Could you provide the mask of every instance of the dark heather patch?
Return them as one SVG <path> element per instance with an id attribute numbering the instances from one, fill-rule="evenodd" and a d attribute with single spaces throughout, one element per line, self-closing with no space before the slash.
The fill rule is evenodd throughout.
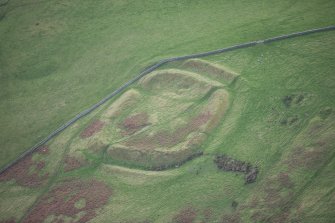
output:
<path id="1" fill-rule="evenodd" d="M 69 155 L 65 157 L 64 164 L 65 164 L 64 167 L 64 172 L 72 171 L 73 170 L 78 169 L 86 165 L 87 165 L 87 161 L 83 159 L 78 158 L 71 156 L 70 157 Z"/>
<path id="2" fill-rule="evenodd" d="M 254 209 L 251 218 L 254 222 L 270 222 L 283 223 L 288 221 L 290 205 L 291 205 L 294 192 L 293 191 L 294 186 L 289 177 L 288 173 L 280 173 L 274 177 L 268 177 L 264 183 L 261 189 L 264 193 L 258 196 L 254 196 L 250 202 L 244 207 Z"/>
<path id="3" fill-rule="evenodd" d="M 291 180 L 288 173 L 284 173 L 282 172 L 280 173 L 279 173 L 277 177 L 281 187 L 286 188 L 292 188 L 294 187 L 294 183 Z"/>
<path id="4" fill-rule="evenodd" d="M 209 208 L 208 208 L 204 210 L 203 209 L 202 215 L 202 219 L 201 223 L 206 223 L 211 221 L 213 215 L 213 211 Z"/>
<path id="5" fill-rule="evenodd" d="M 237 213 L 233 213 L 231 214 L 227 214 L 223 215 L 223 217 L 221 219 L 220 223 L 240 223 L 242 222 L 239 214 Z"/>
<path id="6" fill-rule="evenodd" d="M 45 168 L 45 160 L 40 160 L 34 161 L 32 158 L 34 154 L 29 154 L 21 160 L 12 166 L 0 175 L 0 181 L 4 181 L 15 180 L 17 184 L 22 186 L 33 187 L 37 187 L 43 185 L 48 180 L 49 173 L 42 173 Z M 42 147 L 38 148 L 36 152 L 45 156 L 50 153 L 46 146 Z"/>
<path id="7" fill-rule="evenodd" d="M 58 220 L 55 222 L 64 222 L 63 216 L 72 218 L 72 222 L 88 222 L 96 216 L 96 211 L 107 203 L 112 194 L 112 190 L 105 183 L 95 180 L 84 181 L 80 180 L 67 181 L 56 186 L 40 199 L 40 200 L 28 215 L 23 220 L 24 223 L 39 222 L 44 222 L 51 214 Z M 75 207 L 75 203 L 83 199 L 84 199 L 86 204 L 85 206 L 79 209 Z M 79 213 L 84 213 L 77 221 L 73 221 Z"/>
<path id="8" fill-rule="evenodd" d="M 50 153 L 49 148 L 46 146 L 41 146 L 37 151 L 38 154 L 47 155 Z"/>
<path id="9" fill-rule="evenodd" d="M 323 144 L 320 143 L 321 146 L 316 146 L 312 148 L 305 148 L 301 146 L 299 146 L 295 147 L 292 154 L 291 155 L 290 159 L 286 161 L 290 169 L 295 169 L 300 167 L 308 169 L 315 169 L 319 167 L 327 156 L 327 150 L 323 148 Z"/>
<path id="10" fill-rule="evenodd" d="M 172 132 L 166 131 L 158 131 L 155 135 L 151 136 L 140 137 L 134 138 L 126 142 L 126 146 L 133 146 L 140 149 L 153 149 L 159 147 L 171 147 L 180 143 L 192 132 L 198 130 L 201 126 L 205 124 L 210 120 L 211 114 L 208 112 L 204 113 L 201 113 L 195 117 L 190 120 L 187 124 L 176 129 Z"/>
<path id="11" fill-rule="evenodd" d="M 0 223 L 16 223 L 15 219 L 13 218 L 11 218 L 7 220 L 1 220 Z"/>
<path id="12" fill-rule="evenodd" d="M 86 129 L 81 132 L 80 137 L 83 138 L 88 138 L 94 135 L 100 131 L 103 127 L 105 123 L 104 122 L 100 120 L 97 120 L 93 122 L 87 127 L 86 128 Z"/>
<path id="13" fill-rule="evenodd" d="M 183 209 L 178 213 L 178 214 L 174 216 L 172 222 L 175 223 L 193 223 L 195 221 L 197 214 L 194 208 L 190 207 L 188 207 Z"/>
<path id="14" fill-rule="evenodd" d="M 140 130 L 146 126 L 149 125 L 148 118 L 149 120 L 149 116 L 145 113 L 137 113 L 139 114 L 132 115 L 128 117 L 119 125 L 122 130 L 122 135 L 131 135 Z"/>
<path id="15" fill-rule="evenodd" d="M 258 212 L 260 211 L 256 212 L 252 215 L 252 217 L 253 221 L 258 222 L 263 222 L 280 223 L 284 223 L 288 222 L 289 214 L 288 212 L 281 212 L 277 214 L 271 215 L 270 215 L 268 211 L 268 213 L 264 212 Z"/>

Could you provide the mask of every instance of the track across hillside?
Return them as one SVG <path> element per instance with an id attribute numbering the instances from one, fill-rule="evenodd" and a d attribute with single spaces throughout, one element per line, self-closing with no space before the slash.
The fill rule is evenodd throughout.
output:
<path id="1" fill-rule="evenodd" d="M 300 32 L 291 33 L 291 34 L 282 35 L 266 39 L 260 40 L 239 44 L 224 48 L 206 52 L 176 57 L 168 58 L 161 60 L 145 69 L 138 75 L 104 98 L 97 103 L 93 105 L 87 109 L 81 112 L 47 136 L 46 138 L 39 142 L 35 145 L 24 152 L 18 158 L 6 165 L 0 170 L 0 174 L 4 173 L 8 169 L 15 164 L 28 155 L 32 153 L 41 146 L 49 141 L 63 131 L 80 119 L 89 114 L 96 109 L 107 102 L 109 100 L 117 95 L 144 76 L 155 70 L 163 65 L 171 62 L 184 60 L 194 58 L 198 58 L 222 53 L 239 49 L 246 48 L 254 46 L 261 44 L 266 44 L 278 41 L 310 34 L 335 30 L 335 25 L 329 26 L 320 28 L 312 29 Z"/>

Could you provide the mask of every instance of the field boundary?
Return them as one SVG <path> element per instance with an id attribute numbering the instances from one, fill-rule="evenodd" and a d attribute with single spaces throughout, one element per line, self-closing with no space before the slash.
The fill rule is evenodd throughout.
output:
<path id="1" fill-rule="evenodd" d="M 310 34 L 335 30 L 335 25 L 325 27 L 307 30 L 301 32 L 297 32 L 278 36 L 261 40 L 253 41 L 235 45 L 228 47 L 210 51 L 200 53 L 192 54 L 181 56 L 168 58 L 161 60 L 154 64 L 148 67 L 136 76 L 114 91 L 98 102 L 87 109 L 79 113 L 74 117 L 51 133 L 45 138 L 27 150 L 14 160 L 2 167 L 0 171 L 0 175 L 5 172 L 5 171 L 25 157 L 33 152 L 59 134 L 77 121 L 82 118 L 89 114 L 102 105 L 117 95 L 122 92 L 128 87 L 146 75 L 150 73 L 165 64 L 172 62 L 184 60 L 189 59 L 199 58 L 222 53 L 232 51 L 239 49 L 246 48 L 262 44 L 266 44 L 287 39 L 306 35 Z"/>

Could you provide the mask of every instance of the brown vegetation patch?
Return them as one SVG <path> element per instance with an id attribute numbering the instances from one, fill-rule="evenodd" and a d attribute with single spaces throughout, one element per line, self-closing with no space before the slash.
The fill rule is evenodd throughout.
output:
<path id="1" fill-rule="evenodd" d="M 93 152 L 93 153 L 98 154 L 104 151 L 104 149 L 108 147 L 108 144 L 105 144 L 99 141 L 94 141 L 96 142 L 92 142 L 92 144 L 88 145 L 88 149 Z"/>
<path id="2" fill-rule="evenodd" d="M 193 223 L 196 218 L 197 214 L 194 208 L 190 207 L 188 207 L 183 209 L 176 215 L 175 215 L 173 219 L 173 223 Z"/>
<path id="3" fill-rule="evenodd" d="M 148 121 L 149 116 L 145 113 L 137 113 L 139 114 L 132 115 L 126 118 L 120 126 L 123 130 L 122 133 L 124 135 L 131 135 L 140 130 L 149 124 Z"/>
<path id="4" fill-rule="evenodd" d="M 192 132 L 198 130 L 201 126 L 205 124 L 210 120 L 211 114 L 208 112 L 204 113 L 201 113 L 197 116 L 193 118 L 185 125 L 178 128 L 174 132 L 164 131 L 160 131 L 154 135 L 145 137 L 138 138 L 134 138 L 126 142 L 126 146 L 135 146 L 140 149 L 151 149 L 159 147 L 171 147 L 180 143 Z"/>
<path id="5" fill-rule="evenodd" d="M 287 161 L 286 162 L 291 169 L 295 169 L 299 167 L 301 167 L 309 169 L 313 169 L 317 168 L 322 164 L 324 160 L 327 155 L 326 150 L 322 149 L 322 145 L 325 145 L 321 143 L 317 147 L 308 149 L 301 146 L 296 147 L 293 151 L 292 155 L 291 155 L 289 160 Z"/>
<path id="6" fill-rule="evenodd" d="M 33 155 L 34 154 L 29 154 L 21 160 L 16 163 L 0 175 L 0 181 L 7 181 L 12 180 L 12 179 L 16 181 L 16 183 L 22 186 L 35 187 L 39 186 L 45 183 L 48 177 L 49 173 L 43 173 L 44 167 L 45 169 L 45 161 L 43 160 L 39 160 L 35 161 L 32 159 Z M 48 151 L 47 147 L 39 147 L 36 152 L 40 154 L 48 154 L 44 151 Z"/>
<path id="7" fill-rule="evenodd" d="M 211 221 L 213 215 L 213 211 L 209 208 L 208 208 L 204 210 L 203 210 L 202 215 L 203 217 L 203 221 L 202 219 L 201 223 L 206 223 Z"/>
<path id="8" fill-rule="evenodd" d="M 245 175 L 245 182 L 246 184 L 255 182 L 258 172 L 258 168 L 253 166 L 249 163 L 242 161 L 236 160 L 228 156 L 224 155 L 217 155 L 214 160 L 218 168 L 224 171 L 228 171 L 244 173 Z"/>
<path id="9" fill-rule="evenodd" d="M 88 222 L 96 216 L 96 210 L 104 206 L 108 202 L 109 198 L 112 194 L 111 189 L 107 185 L 102 182 L 95 180 L 86 181 L 76 180 L 63 183 L 55 187 L 49 192 L 45 195 L 44 195 L 31 212 L 27 215 L 23 221 L 24 223 L 33 222 L 42 222 L 46 219 L 51 215 L 55 216 L 56 218 L 60 217 L 64 216 L 72 218 L 72 222 Z M 85 206 L 80 208 L 75 207 L 76 202 L 78 202 L 83 199 L 85 200 Z M 83 213 L 79 219 L 75 219 L 79 213 Z M 57 222 L 65 222 L 61 218 Z"/>
<path id="10" fill-rule="evenodd" d="M 48 155 L 50 152 L 48 147 L 46 146 L 41 146 L 37 151 L 37 153 L 44 155 Z"/>
<path id="11" fill-rule="evenodd" d="M 153 221 L 146 220 L 142 221 L 134 220 L 129 220 L 123 223 L 150 223 Z"/>
<path id="12" fill-rule="evenodd" d="M 282 172 L 280 173 L 279 173 L 277 177 L 281 187 L 288 188 L 292 188 L 294 187 L 294 183 L 291 180 L 288 173 L 284 173 Z"/>
<path id="13" fill-rule="evenodd" d="M 78 169 L 86 165 L 87 165 L 87 164 L 86 160 L 76 157 L 70 156 L 69 156 L 69 155 L 65 157 L 64 164 L 65 164 L 64 168 L 64 172 L 72 171 L 73 170 Z"/>
<path id="14" fill-rule="evenodd" d="M 248 207 L 256 210 L 251 217 L 253 221 L 258 222 L 269 222 L 282 223 L 287 222 L 289 216 L 289 212 L 291 203 L 291 199 L 293 198 L 293 189 L 294 185 L 291 181 L 287 173 L 281 173 L 274 177 L 267 178 L 262 188 L 263 193 L 257 197 L 254 196 L 251 201 L 246 207 Z"/>
<path id="15" fill-rule="evenodd" d="M 36 170 L 40 170 L 39 171 L 43 169 L 45 166 L 45 161 L 37 161 L 35 165 Z"/>
<path id="16" fill-rule="evenodd" d="M 270 218 L 270 221 L 274 223 L 284 223 L 288 222 L 289 214 L 288 210 L 287 212 L 282 212 L 278 214 L 276 214 Z"/>
<path id="17" fill-rule="evenodd" d="M 261 199 L 264 201 L 267 208 L 271 208 L 276 209 L 274 208 L 284 209 L 290 202 L 291 197 L 292 199 L 293 193 L 293 184 L 291 188 L 286 187 L 282 187 L 282 183 L 280 178 L 277 176 L 275 177 L 272 177 L 267 179 L 266 183 L 263 187 L 264 192 L 264 199 Z M 286 174 L 282 174 L 283 177 Z"/>
<path id="18" fill-rule="evenodd" d="M 13 218 L 6 220 L 1 220 L 0 223 L 16 223 L 15 219 Z"/>
<path id="19" fill-rule="evenodd" d="M 223 215 L 222 220 L 221 218 L 221 223 L 240 223 L 242 222 L 239 214 L 237 213 L 232 213 L 234 214 L 229 214 Z"/>
<path id="20" fill-rule="evenodd" d="M 203 112 L 205 113 L 201 113 L 197 116 L 192 119 L 187 126 L 187 128 L 191 130 L 195 130 L 201 126 L 201 125 L 205 124 L 210 120 L 211 116 L 212 116 L 210 112 Z"/>
<path id="21" fill-rule="evenodd" d="M 258 222 L 263 222 L 280 223 L 284 223 L 288 222 L 289 212 L 281 212 L 273 215 L 269 214 L 272 212 L 270 211 L 257 211 L 259 212 L 255 212 L 252 216 L 253 221 Z"/>
<path id="22" fill-rule="evenodd" d="M 267 185 L 264 189 L 265 193 L 265 197 L 264 201 L 265 201 L 267 207 L 270 208 L 275 208 L 280 206 L 280 203 L 282 198 L 280 194 L 280 189 L 279 189 L 274 186 L 270 184 L 271 185 Z"/>
<path id="23" fill-rule="evenodd" d="M 99 132 L 103 127 L 105 123 L 103 121 L 99 120 L 96 120 L 93 122 L 81 132 L 80 137 L 83 138 L 88 138 Z"/>

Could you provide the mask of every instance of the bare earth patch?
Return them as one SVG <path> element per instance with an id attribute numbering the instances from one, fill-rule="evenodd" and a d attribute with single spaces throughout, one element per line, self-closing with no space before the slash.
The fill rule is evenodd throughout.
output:
<path id="1" fill-rule="evenodd" d="M 36 187 L 40 186 L 46 182 L 48 177 L 49 173 L 42 173 L 45 167 L 45 161 L 41 160 L 35 162 L 32 158 L 33 154 L 30 154 L 8 169 L 3 173 L 0 176 L 0 181 L 4 181 L 15 180 L 17 184 L 22 185 L 20 186 Z M 47 147 L 43 146 L 43 147 L 38 148 L 37 153 L 44 155 L 48 155 L 49 151 Z"/>
<path id="2" fill-rule="evenodd" d="M 105 183 L 95 180 L 86 181 L 78 180 L 73 180 L 58 185 L 45 195 L 41 199 L 29 214 L 24 218 L 23 223 L 34 222 L 44 222 L 48 218 L 52 218 L 52 222 L 64 222 L 64 217 L 73 219 L 70 222 L 88 222 L 96 216 L 96 210 L 104 206 L 108 201 L 113 192 Z M 81 203 L 80 207 L 77 203 Z"/>
<path id="3" fill-rule="evenodd" d="M 92 136 L 102 130 L 103 127 L 105 123 L 104 122 L 100 120 L 97 120 L 93 122 L 87 127 L 86 128 L 86 129 L 81 132 L 80 137 L 83 138 L 88 138 Z"/>

